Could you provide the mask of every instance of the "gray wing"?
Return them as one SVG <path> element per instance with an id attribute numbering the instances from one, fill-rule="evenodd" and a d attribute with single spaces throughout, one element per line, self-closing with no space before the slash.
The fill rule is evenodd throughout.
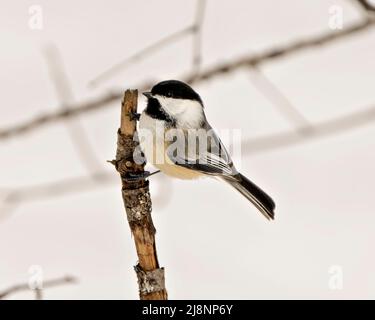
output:
<path id="1" fill-rule="evenodd" d="M 175 164 L 192 170 L 199 171 L 205 174 L 219 176 L 232 176 L 238 173 L 235 168 L 228 152 L 218 136 L 214 131 L 210 125 L 207 122 L 204 127 L 198 130 L 184 130 L 183 133 L 179 132 L 168 147 L 167 150 L 167 154 L 169 158 Z"/>

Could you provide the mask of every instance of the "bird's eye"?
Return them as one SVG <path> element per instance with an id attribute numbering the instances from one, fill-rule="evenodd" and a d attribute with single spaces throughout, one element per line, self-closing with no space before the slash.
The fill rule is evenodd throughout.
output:
<path id="1" fill-rule="evenodd" d="M 172 93 L 171 92 L 167 92 L 166 95 L 167 97 L 171 97 L 172 95 Z"/>

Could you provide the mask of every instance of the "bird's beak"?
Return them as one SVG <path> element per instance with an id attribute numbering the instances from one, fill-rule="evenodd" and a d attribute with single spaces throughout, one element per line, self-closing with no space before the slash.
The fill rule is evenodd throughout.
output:
<path id="1" fill-rule="evenodd" d="M 143 95 L 147 97 L 148 98 L 152 98 L 153 96 L 151 92 L 143 92 Z"/>

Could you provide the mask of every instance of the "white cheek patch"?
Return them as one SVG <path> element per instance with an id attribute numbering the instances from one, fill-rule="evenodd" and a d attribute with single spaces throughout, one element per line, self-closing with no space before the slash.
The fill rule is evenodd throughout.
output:
<path id="1" fill-rule="evenodd" d="M 159 95 L 155 95 L 155 97 L 159 102 L 162 107 L 170 116 L 174 118 L 179 126 L 186 128 L 198 128 L 204 119 L 204 115 L 202 106 L 199 102 L 191 100 L 185 99 L 179 99 L 164 97 Z"/>

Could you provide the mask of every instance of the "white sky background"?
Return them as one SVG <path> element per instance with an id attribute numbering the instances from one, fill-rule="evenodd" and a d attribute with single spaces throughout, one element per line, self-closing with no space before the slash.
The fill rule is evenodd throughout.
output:
<path id="1" fill-rule="evenodd" d="M 375 298 L 375 262 L 373 251 L 375 218 L 373 204 L 375 173 L 375 126 L 370 124 L 354 130 L 303 144 L 252 155 L 243 155 L 241 162 L 242 172 L 271 194 L 277 203 L 276 220 L 270 224 L 240 195 L 215 180 L 173 181 L 173 192 L 167 205 L 154 201 L 153 216 L 157 232 L 157 244 L 160 263 L 166 268 L 167 289 L 171 299 L 336 298 Z M 44 28 L 40 31 L 28 29 L 28 8 L 36 2 L 0 0 L 0 83 L 1 89 L 0 128 L 15 124 L 41 113 L 57 110 L 59 105 L 46 65 L 43 48 L 52 43 L 59 48 L 77 100 L 82 101 L 114 87 L 128 88 L 148 79 L 161 80 L 175 78 L 188 71 L 191 63 L 191 37 L 177 42 L 129 68 L 97 88 L 87 88 L 88 81 L 112 65 L 164 36 L 189 25 L 194 18 L 195 1 L 39 1 L 44 13 Z M 14 211 L 11 217 L 0 222 L 0 290 L 18 282 L 27 282 L 30 265 L 41 265 L 46 279 L 71 274 L 80 279 L 78 284 L 58 287 L 44 291 L 45 299 L 134 299 L 138 297 L 135 273 L 132 268 L 136 261 L 135 249 L 125 217 L 119 181 L 96 189 L 23 204 Z M 330 45 L 266 63 L 261 69 L 311 122 L 324 120 L 358 110 L 375 102 L 375 29 Z M 303 0 L 208 1 L 203 30 L 203 68 L 297 38 L 328 30 L 328 8 L 336 3 L 344 8 L 344 26 L 359 19 L 359 10 L 349 1 Z M 45 183 L 87 174 L 87 170 L 79 160 L 64 124 L 59 122 L 26 135 L 0 141 L 0 188 L 15 188 Z M 249 70 L 242 70 L 194 86 L 205 102 L 207 116 L 216 129 L 241 129 L 243 139 L 288 129 L 290 125 L 251 83 Z M 117 174 L 105 161 L 114 157 L 120 106 L 120 101 L 109 108 L 79 117 L 105 169 Z M 334 265 L 342 266 L 344 274 L 342 290 L 329 290 L 329 268 Z M 169 180 L 159 174 L 151 179 L 151 195 L 172 190 Z M 30 292 L 12 295 L 13 299 L 34 297 Z"/>

